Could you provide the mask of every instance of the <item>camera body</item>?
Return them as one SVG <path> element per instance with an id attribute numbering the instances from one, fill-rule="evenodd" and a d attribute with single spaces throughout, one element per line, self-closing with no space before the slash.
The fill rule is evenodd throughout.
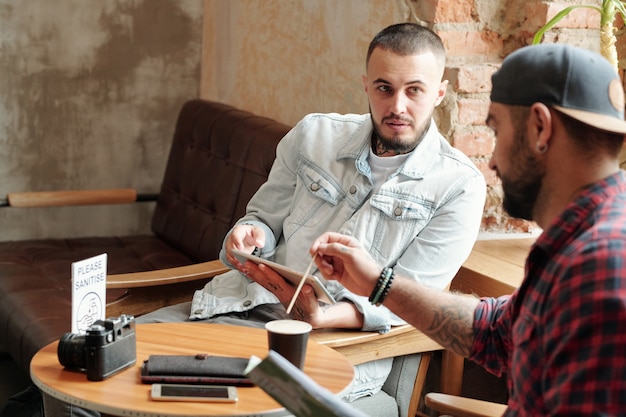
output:
<path id="1" fill-rule="evenodd" d="M 61 337 L 57 350 L 59 361 L 65 368 L 85 371 L 89 381 L 101 381 L 135 364 L 136 360 L 136 341 L 134 317 L 126 315 L 119 316 L 97 321 L 87 329 L 86 334 L 67 333 Z"/>

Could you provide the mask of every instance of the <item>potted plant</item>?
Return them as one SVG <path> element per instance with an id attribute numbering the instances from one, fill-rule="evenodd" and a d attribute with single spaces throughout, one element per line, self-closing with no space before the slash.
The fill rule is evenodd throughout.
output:
<path id="1" fill-rule="evenodd" d="M 588 8 L 596 10 L 600 13 L 600 52 L 614 67 L 617 72 L 618 66 L 617 51 L 615 45 L 616 41 L 615 32 L 617 30 L 614 25 L 616 15 L 619 11 L 623 19 L 626 15 L 626 9 L 624 3 L 620 0 L 602 0 L 602 5 L 600 6 L 583 4 L 579 5 L 573 5 L 565 8 L 558 13 L 539 30 L 535 35 L 531 44 L 537 44 L 541 42 L 543 35 L 565 17 L 573 10 L 580 8 Z"/>

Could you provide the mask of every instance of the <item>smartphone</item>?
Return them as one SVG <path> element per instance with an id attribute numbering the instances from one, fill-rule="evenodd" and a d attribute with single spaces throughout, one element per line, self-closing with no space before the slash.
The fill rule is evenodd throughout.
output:
<path id="1" fill-rule="evenodd" d="M 235 402 L 238 400 L 236 387 L 232 386 L 206 385 L 193 385 L 171 384 L 153 384 L 151 390 L 151 397 L 153 400 L 168 401 L 193 401 L 216 402 Z"/>

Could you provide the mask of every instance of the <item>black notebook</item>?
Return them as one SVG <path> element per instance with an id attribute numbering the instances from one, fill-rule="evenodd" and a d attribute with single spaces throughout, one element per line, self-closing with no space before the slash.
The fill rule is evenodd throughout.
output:
<path id="1" fill-rule="evenodd" d="M 166 383 L 189 384 L 230 385 L 237 386 L 250 386 L 255 384 L 244 374 L 250 358 L 215 356 L 200 354 L 193 356 L 171 355 L 151 355 L 142 365 L 141 379 L 142 383 Z"/>

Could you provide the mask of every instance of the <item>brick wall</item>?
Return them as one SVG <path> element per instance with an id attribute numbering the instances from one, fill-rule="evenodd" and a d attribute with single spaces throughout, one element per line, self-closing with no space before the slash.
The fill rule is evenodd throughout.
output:
<path id="1" fill-rule="evenodd" d="M 487 166 L 494 144 L 494 137 L 484 124 L 488 109 L 491 74 L 507 54 L 520 47 L 530 44 L 536 31 L 561 10 L 580 1 L 553 1 L 435 0 L 429 1 L 411 0 L 410 4 L 416 18 L 435 30 L 442 38 L 447 49 L 449 58 L 446 73 L 450 86 L 447 97 L 437 114 L 442 132 L 450 138 L 454 146 L 470 156 L 486 177 L 488 189 L 483 225 L 483 231 L 514 232 L 531 231 L 537 227 L 534 223 L 512 219 L 505 214 L 501 207 L 502 198 L 498 179 Z M 575 10 L 544 36 L 543 42 L 569 43 L 599 52 L 599 13 L 592 9 L 581 8 Z M 584 4 L 600 5 L 601 0 L 586 0 Z M 621 49 L 626 50 L 626 44 L 620 43 Z"/>

